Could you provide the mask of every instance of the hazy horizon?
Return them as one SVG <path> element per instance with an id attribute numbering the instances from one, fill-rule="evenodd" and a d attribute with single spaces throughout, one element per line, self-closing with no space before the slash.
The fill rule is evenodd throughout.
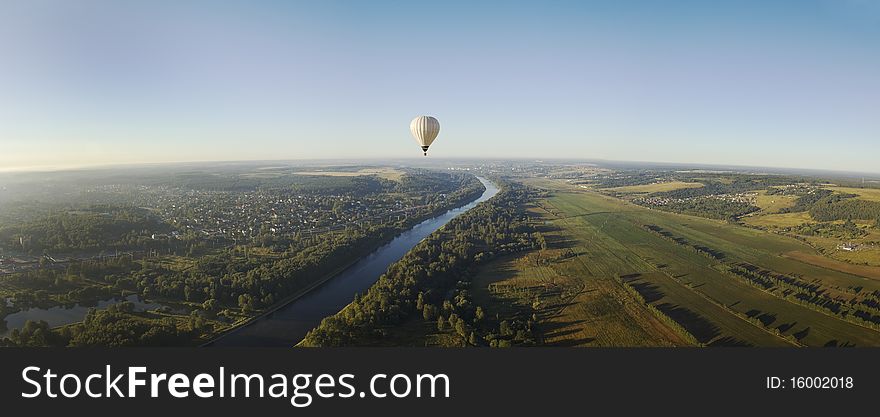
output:
<path id="1" fill-rule="evenodd" d="M 0 14 L 0 172 L 132 164 L 237 161 L 422 158 L 408 130 L 409 119 L 423 113 L 440 119 L 441 133 L 428 158 L 565 159 L 648 162 L 878 173 L 880 82 L 880 2 L 868 0 L 697 2 L 523 2 L 365 3 L 233 2 L 229 3 L 160 1 L 137 4 L 95 0 L 78 2 L 46 1 L 3 3 Z"/>
<path id="2" fill-rule="evenodd" d="M 717 164 L 693 162 L 620 160 L 573 158 L 556 157 L 546 158 L 511 157 L 507 158 L 449 157 L 432 158 L 414 157 L 387 158 L 373 157 L 375 158 L 316 158 L 284 159 L 214 160 L 147 161 L 143 162 L 53 166 L 15 167 L 0 168 L 0 174 L 31 173 L 50 173 L 54 172 L 129 169 L 169 166 L 198 166 L 215 167 L 219 165 L 232 165 L 255 166 L 261 169 L 273 164 L 286 165 L 290 167 L 316 167 L 369 166 L 398 166 L 419 168 L 432 166 L 446 162 L 459 163 L 472 163 L 479 162 L 490 163 L 507 161 L 516 162 L 551 163 L 578 165 L 594 165 L 601 168 L 634 168 L 663 170 L 677 168 L 681 169 L 731 171 L 777 174 L 814 175 L 825 175 L 854 178 L 861 177 L 874 181 L 880 178 L 880 171 L 864 171 L 840 169 L 828 169 L 801 167 L 763 166 L 736 164 Z"/>

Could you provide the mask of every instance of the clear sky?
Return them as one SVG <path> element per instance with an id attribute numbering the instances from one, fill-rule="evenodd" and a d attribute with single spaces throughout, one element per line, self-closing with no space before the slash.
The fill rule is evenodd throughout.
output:
<path id="1" fill-rule="evenodd" d="M 718 1 L 535 1 L 531 2 L 409 1 L 147 1 L 0 0 L 0 168 L 146 162 L 259 159 L 420 157 L 420 151 L 408 131 L 409 120 L 422 113 L 437 116 L 443 129 L 430 154 L 436 157 L 555 157 L 880 171 L 880 0 Z"/>

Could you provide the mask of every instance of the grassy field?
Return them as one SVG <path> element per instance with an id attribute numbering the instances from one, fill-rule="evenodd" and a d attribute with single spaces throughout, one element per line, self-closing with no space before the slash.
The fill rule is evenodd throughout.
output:
<path id="1" fill-rule="evenodd" d="M 697 182 L 690 182 L 672 181 L 670 182 L 665 182 L 650 184 L 628 186 L 609 188 L 605 190 L 623 193 L 645 193 L 664 192 L 688 188 L 699 188 L 705 186 L 701 183 Z"/>
<path id="2" fill-rule="evenodd" d="M 558 302 L 565 306 L 558 315 L 546 314 L 540 322 L 550 328 L 545 341 L 549 343 L 595 346 L 621 346 L 678 344 L 660 322 L 652 322 L 613 278 L 621 275 L 651 304 L 684 327 L 702 343 L 709 345 L 789 346 L 793 344 L 812 346 L 839 345 L 880 346 L 879 332 L 781 298 L 780 294 L 763 290 L 722 272 L 722 264 L 745 262 L 776 273 L 792 275 L 821 286 L 833 296 L 843 296 L 855 289 L 868 292 L 880 289 L 880 282 L 865 271 L 818 263 L 817 259 L 825 259 L 807 244 L 792 238 L 723 222 L 648 209 L 592 192 L 555 189 L 550 182 L 531 183 L 552 190 L 552 196 L 539 203 L 548 210 L 544 215 L 549 227 L 555 229 L 551 250 L 570 250 L 576 256 L 541 267 L 511 260 L 491 265 L 477 279 L 479 290 L 500 283 L 518 288 L 535 287 L 546 279 L 577 295 Z M 675 236 L 719 252 L 723 260 L 712 259 L 654 234 L 643 227 L 656 224 Z M 808 256 L 792 257 L 792 252 Z"/>
<path id="3" fill-rule="evenodd" d="M 880 280 L 880 267 L 864 265 L 857 265 L 847 262 L 843 262 L 823 256 L 795 251 L 784 254 L 784 256 L 804 262 L 813 265 L 829 269 L 876 280 Z"/>
<path id="4" fill-rule="evenodd" d="M 794 213 L 769 214 L 746 216 L 741 219 L 746 224 L 753 226 L 768 228 L 777 228 L 794 227 L 806 223 L 815 223 L 809 213 L 805 212 L 796 212 Z"/>
<path id="5" fill-rule="evenodd" d="M 866 235 L 853 239 L 832 236 L 814 235 L 810 236 L 804 235 L 799 236 L 814 248 L 822 252 L 825 256 L 844 263 L 854 264 L 854 266 L 863 265 L 874 267 L 880 267 L 880 245 L 875 244 L 880 241 L 880 230 L 874 228 L 872 222 L 860 221 L 854 222 L 866 231 Z M 808 212 L 784 213 L 776 213 L 780 207 L 769 201 L 770 206 L 756 213 L 742 217 L 740 221 L 746 225 L 763 229 L 770 231 L 788 233 L 785 229 L 792 228 L 805 224 L 814 224 L 819 223 L 812 218 Z M 853 242 L 860 245 L 857 251 L 843 251 L 837 248 L 840 244 L 846 242 Z M 866 192 L 867 198 L 873 198 L 880 193 L 874 193 L 874 190 L 868 190 L 834 187 L 837 191 L 857 191 Z M 761 205 L 762 198 L 778 196 L 762 196 L 758 195 L 758 204 Z M 829 223 L 843 224 L 843 220 L 828 222 Z M 837 268 L 845 272 L 851 271 Z"/>
<path id="6" fill-rule="evenodd" d="M 547 231 L 548 240 L 553 242 L 549 250 L 496 260 L 483 266 L 472 282 L 474 302 L 485 307 L 489 315 L 498 315 L 504 319 L 516 317 L 526 311 L 536 311 L 545 344 L 559 346 L 685 346 L 689 343 L 661 322 L 624 290 L 602 266 L 584 262 L 582 248 L 568 230 Z"/>
<path id="7" fill-rule="evenodd" d="M 861 188 L 839 187 L 826 187 L 831 190 L 842 193 L 847 193 L 856 194 L 862 199 L 872 201 L 880 201 L 880 189 L 874 188 Z"/>
<path id="8" fill-rule="evenodd" d="M 323 171 L 319 170 L 307 171 L 299 171 L 294 174 L 301 175 L 324 176 L 361 176 L 372 175 L 391 180 L 398 181 L 404 174 L 403 172 L 392 168 L 366 168 L 355 171 Z"/>
<path id="9" fill-rule="evenodd" d="M 781 209 L 790 207 L 794 205 L 795 201 L 798 197 L 789 195 L 767 195 L 765 190 L 761 190 L 756 197 L 756 206 L 762 209 L 758 214 L 771 214 L 778 213 Z"/>

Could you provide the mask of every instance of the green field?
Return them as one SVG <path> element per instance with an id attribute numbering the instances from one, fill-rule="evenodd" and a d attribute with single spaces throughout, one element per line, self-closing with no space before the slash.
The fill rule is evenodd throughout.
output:
<path id="1" fill-rule="evenodd" d="M 858 198 L 870 201 L 880 201 L 880 189 L 876 188 L 863 188 L 841 187 L 826 187 L 831 190 L 842 193 L 849 193 L 858 195 Z"/>
<path id="2" fill-rule="evenodd" d="M 778 213 L 781 209 L 793 206 L 798 197 L 790 195 L 767 195 L 765 189 L 757 194 L 755 203 L 761 210 L 758 214 L 771 214 Z"/>
<path id="3" fill-rule="evenodd" d="M 741 219 L 745 223 L 752 226 L 767 228 L 777 228 L 794 227 L 806 223 L 815 223 L 809 213 L 805 212 L 801 212 L 774 214 L 759 214 L 757 215 L 746 216 Z"/>
<path id="4" fill-rule="evenodd" d="M 472 283 L 474 302 L 486 306 L 490 315 L 498 314 L 506 320 L 535 309 L 540 320 L 544 344 L 560 346 L 686 346 L 688 342 L 664 325 L 645 308 L 629 296 L 619 284 L 598 265 L 585 264 L 582 254 L 572 255 L 556 260 L 570 249 L 581 250 L 565 229 L 546 233 L 556 246 L 540 254 L 536 252 L 516 257 L 509 257 L 494 261 L 481 268 Z M 548 264 L 538 264 L 541 259 L 556 259 Z"/>
<path id="5" fill-rule="evenodd" d="M 618 187 L 606 189 L 607 190 L 622 193 L 651 193 L 672 191 L 674 190 L 690 188 L 697 188 L 705 186 L 701 183 L 697 182 L 691 182 L 671 181 L 669 182 L 663 182 L 651 184 L 638 185 Z"/>
<path id="6" fill-rule="evenodd" d="M 783 298 L 780 290 L 766 291 L 721 271 L 729 264 L 746 263 L 774 273 L 790 275 L 819 286 L 832 297 L 852 297 L 854 291 L 862 294 L 880 290 L 880 281 L 874 277 L 856 275 L 860 270 L 839 271 L 817 263 L 815 258 L 798 258 L 787 255 L 794 252 L 820 257 L 812 247 L 792 238 L 723 222 L 649 209 L 589 191 L 561 191 L 542 181 L 539 185 L 552 191 L 551 196 L 538 204 L 547 209 L 542 214 L 555 238 L 546 256 L 552 256 L 553 251 L 570 250 L 576 256 L 539 268 L 527 262 L 506 261 L 486 267 L 475 281 L 479 288 L 487 288 L 489 282 L 521 288 L 536 288 L 539 282 L 548 280 L 569 291 L 580 289 L 578 295 L 559 302 L 565 305 L 560 314 L 542 316 L 542 324 L 549 328 L 545 342 L 593 346 L 623 346 L 683 344 L 642 310 L 631 305 L 637 301 L 622 290 L 623 286 L 613 278 L 621 276 L 642 294 L 646 301 L 673 319 L 705 345 L 804 346 L 845 345 L 880 346 L 880 332 Z M 658 225 L 672 235 L 721 253 L 722 260 L 707 257 L 646 230 L 644 225 Z"/>
<path id="7" fill-rule="evenodd" d="M 364 168 L 356 171 L 323 170 L 301 171 L 294 172 L 297 175 L 320 176 L 339 176 L 344 177 L 367 176 L 376 176 L 382 178 L 396 181 L 400 180 L 404 173 L 393 168 Z"/>

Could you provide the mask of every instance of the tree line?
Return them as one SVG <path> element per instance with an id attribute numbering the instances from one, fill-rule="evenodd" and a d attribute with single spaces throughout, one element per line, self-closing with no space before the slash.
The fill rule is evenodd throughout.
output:
<path id="1" fill-rule="evenodd" d="M 473 267 L 501 255 L 539 247 L 534 228 L 529 223 L 523 204 L 530 199 L 532 190 L 515 183 L 507 183 L 498 195 L 450 221 L 447 225 L 419 243 L 399 261 L 392 265 L 364 295 L 358 296 L 342 311 L 324 319 L 320 325 L 309 333 L 301 343 L 305 346 L 339 346 L 380 344 L 394 335 L 395 328 L 405 322 L 412 321 L 436 328 L 438 332 L 451 331 L 459 335 L 464 345 L 510 345 L 513 339 L 525 340 L 530 338 L 534 320 L 499 322 L 496 327 L 486 325 L 486 313 L 482 307 L 473 304 L 467 291 L 467 281 Z"/>
<path id="2" fill-rule="evenodd" d="M 486 189 L 474 176 L 456 176 L 463 187 L 449 192 L 444 199 L 438 200 L 414 215 L 392 222 L 354 227 L 318 235 L 300 235 L 289 238 L 284 253 L 267 255 L 251 254 L 251 247 L 222 248 L 211 254 L 199 256 L 190 268 L 181 268 L 160 258 L 148 258 L 133 261 L 127 258 L 106 262 L 84 262 L 72 265 L 65 270 L 47 269 L 15 274 L 2 278 L 11 284 L 21 284 L 21 289 L 15 293 L 13 310 L 34 306 L 45 306 L 89 299 L 99 300 L 123 292 L 136 292 L 144 299 L 182 304 L 192 311 L 189 317 L 153 312 L 136 313 L 117 308 L 95 311 L 81 323 L 56 329 L 45 330 L 40 322 L 28 324 L 3 343 L 29 346 L 41 340 L 51 345 L 100 345 L 106 342 L 112 345 L 171 344 L 191 344 L 215 330 L 207 322 L 229 322 L 251 315 L 303 290 L 363 256 L 420 221 L 473 200 Z M 35 339 L 27 335 L 42 335 Z"/>

